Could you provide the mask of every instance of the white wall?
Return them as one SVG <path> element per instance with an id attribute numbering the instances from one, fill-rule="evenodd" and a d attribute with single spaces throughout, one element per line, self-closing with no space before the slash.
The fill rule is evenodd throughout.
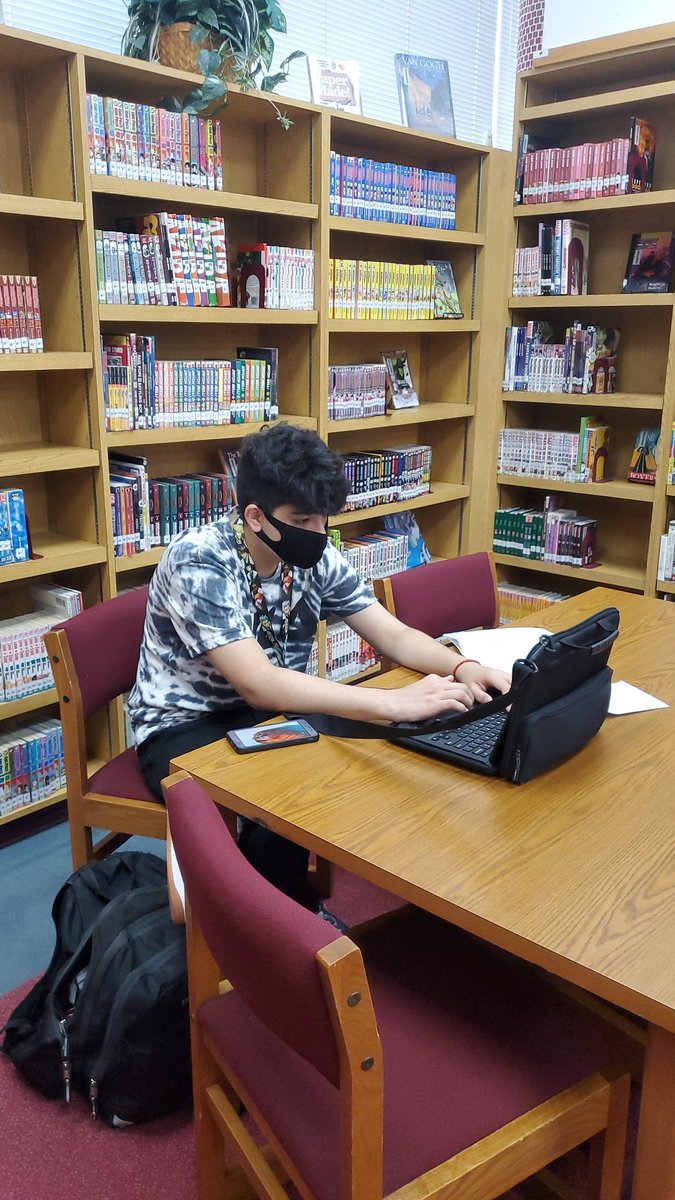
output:
<path id="1" fill-rule="evenodd" d="M 675 6 L 672 0 L 614 0 L 609 3 L 590 3 L 586 0 L 545 0 L 543 43 L 544 51 L 555 47 L 654 25 L 675 21 Z"/>

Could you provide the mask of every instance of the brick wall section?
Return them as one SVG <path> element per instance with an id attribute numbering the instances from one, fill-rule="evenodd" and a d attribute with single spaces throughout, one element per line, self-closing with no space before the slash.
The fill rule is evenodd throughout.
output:
<path id="1" fill-rule="evenodd" d="M 534 53 L 542 47 L 545 0 L 521 0 L 520 9 L 517 60 L 517 70 L 521 71 L 531 67 Z"/>

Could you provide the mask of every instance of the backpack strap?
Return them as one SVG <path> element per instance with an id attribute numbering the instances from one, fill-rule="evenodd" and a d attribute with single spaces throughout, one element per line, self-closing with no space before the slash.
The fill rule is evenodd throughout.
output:
<path id="1" fill-rule="evenodd" d="M 517 684 L 506 693 L 488 702 L 477 704 L 471 709 L 462 713 L 458 712 L 421 722 L 384 724 L 321 714 L 308 714 L 305 719 L 319 732 L 331 736 L 344 738 L 397 741 L 404 738 L 442 732 L 464 726 L 504 710 L 513 703 L 521 684 Z"/>

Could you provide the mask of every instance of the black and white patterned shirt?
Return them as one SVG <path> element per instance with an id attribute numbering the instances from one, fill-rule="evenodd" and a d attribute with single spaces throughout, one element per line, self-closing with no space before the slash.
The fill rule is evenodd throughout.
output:
<path id="1" fill-rule="evenodd" d="M 219 710 L 243 706 L 241 697 L 205 656 L 207 651 L 248 638 L 256 638 L 272 662 L 278 663 L 278 655 L 261 626 L 229 519 L 184 532 L 171 542 L 151 580 L 147 613 L 136 682 L 129 696 L 129 710 L 137 745 L 154 733 Z M 319 619 L 353 616 L 375 602 L 372 592 L 330 541 L 318 565 L 312 569 L 293 568 L 292 610 L 286 649 L 285 667 L 305 671 Z M 272 577 L 260 580 L 274 631 L 279 637 L 282 625 L 281 566 Z"/>

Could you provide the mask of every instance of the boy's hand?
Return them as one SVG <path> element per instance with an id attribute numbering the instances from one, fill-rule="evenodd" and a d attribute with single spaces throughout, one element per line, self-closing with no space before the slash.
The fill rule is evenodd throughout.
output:
<path id="1" fill-rule="evenodd" d="M 474 698 L 471 687 L 455 680 L 453 676 L 442 676 L 431 674 L 407 686 L 379 694 L 387 699 L 387 705 L 391 704 L 391 711 L 388 715 L 389 720 L 399 722 L 411 722 L 427 720 L 452 711 L 465 712 L 473 706 Z"/>
<path id="2" fill-rule="evenodd" d="M 502 694 L 507 693 L 511 685 L 511 676 L 500 670 L 487 667 L 477 663 L 465 662 L 458 669 L 454 677 L 457 681 L 465 684 L 471 692 L 473 699 L 479 702 L 487 702 L 492 698 L 487 689 L 491 689 Z"/>

